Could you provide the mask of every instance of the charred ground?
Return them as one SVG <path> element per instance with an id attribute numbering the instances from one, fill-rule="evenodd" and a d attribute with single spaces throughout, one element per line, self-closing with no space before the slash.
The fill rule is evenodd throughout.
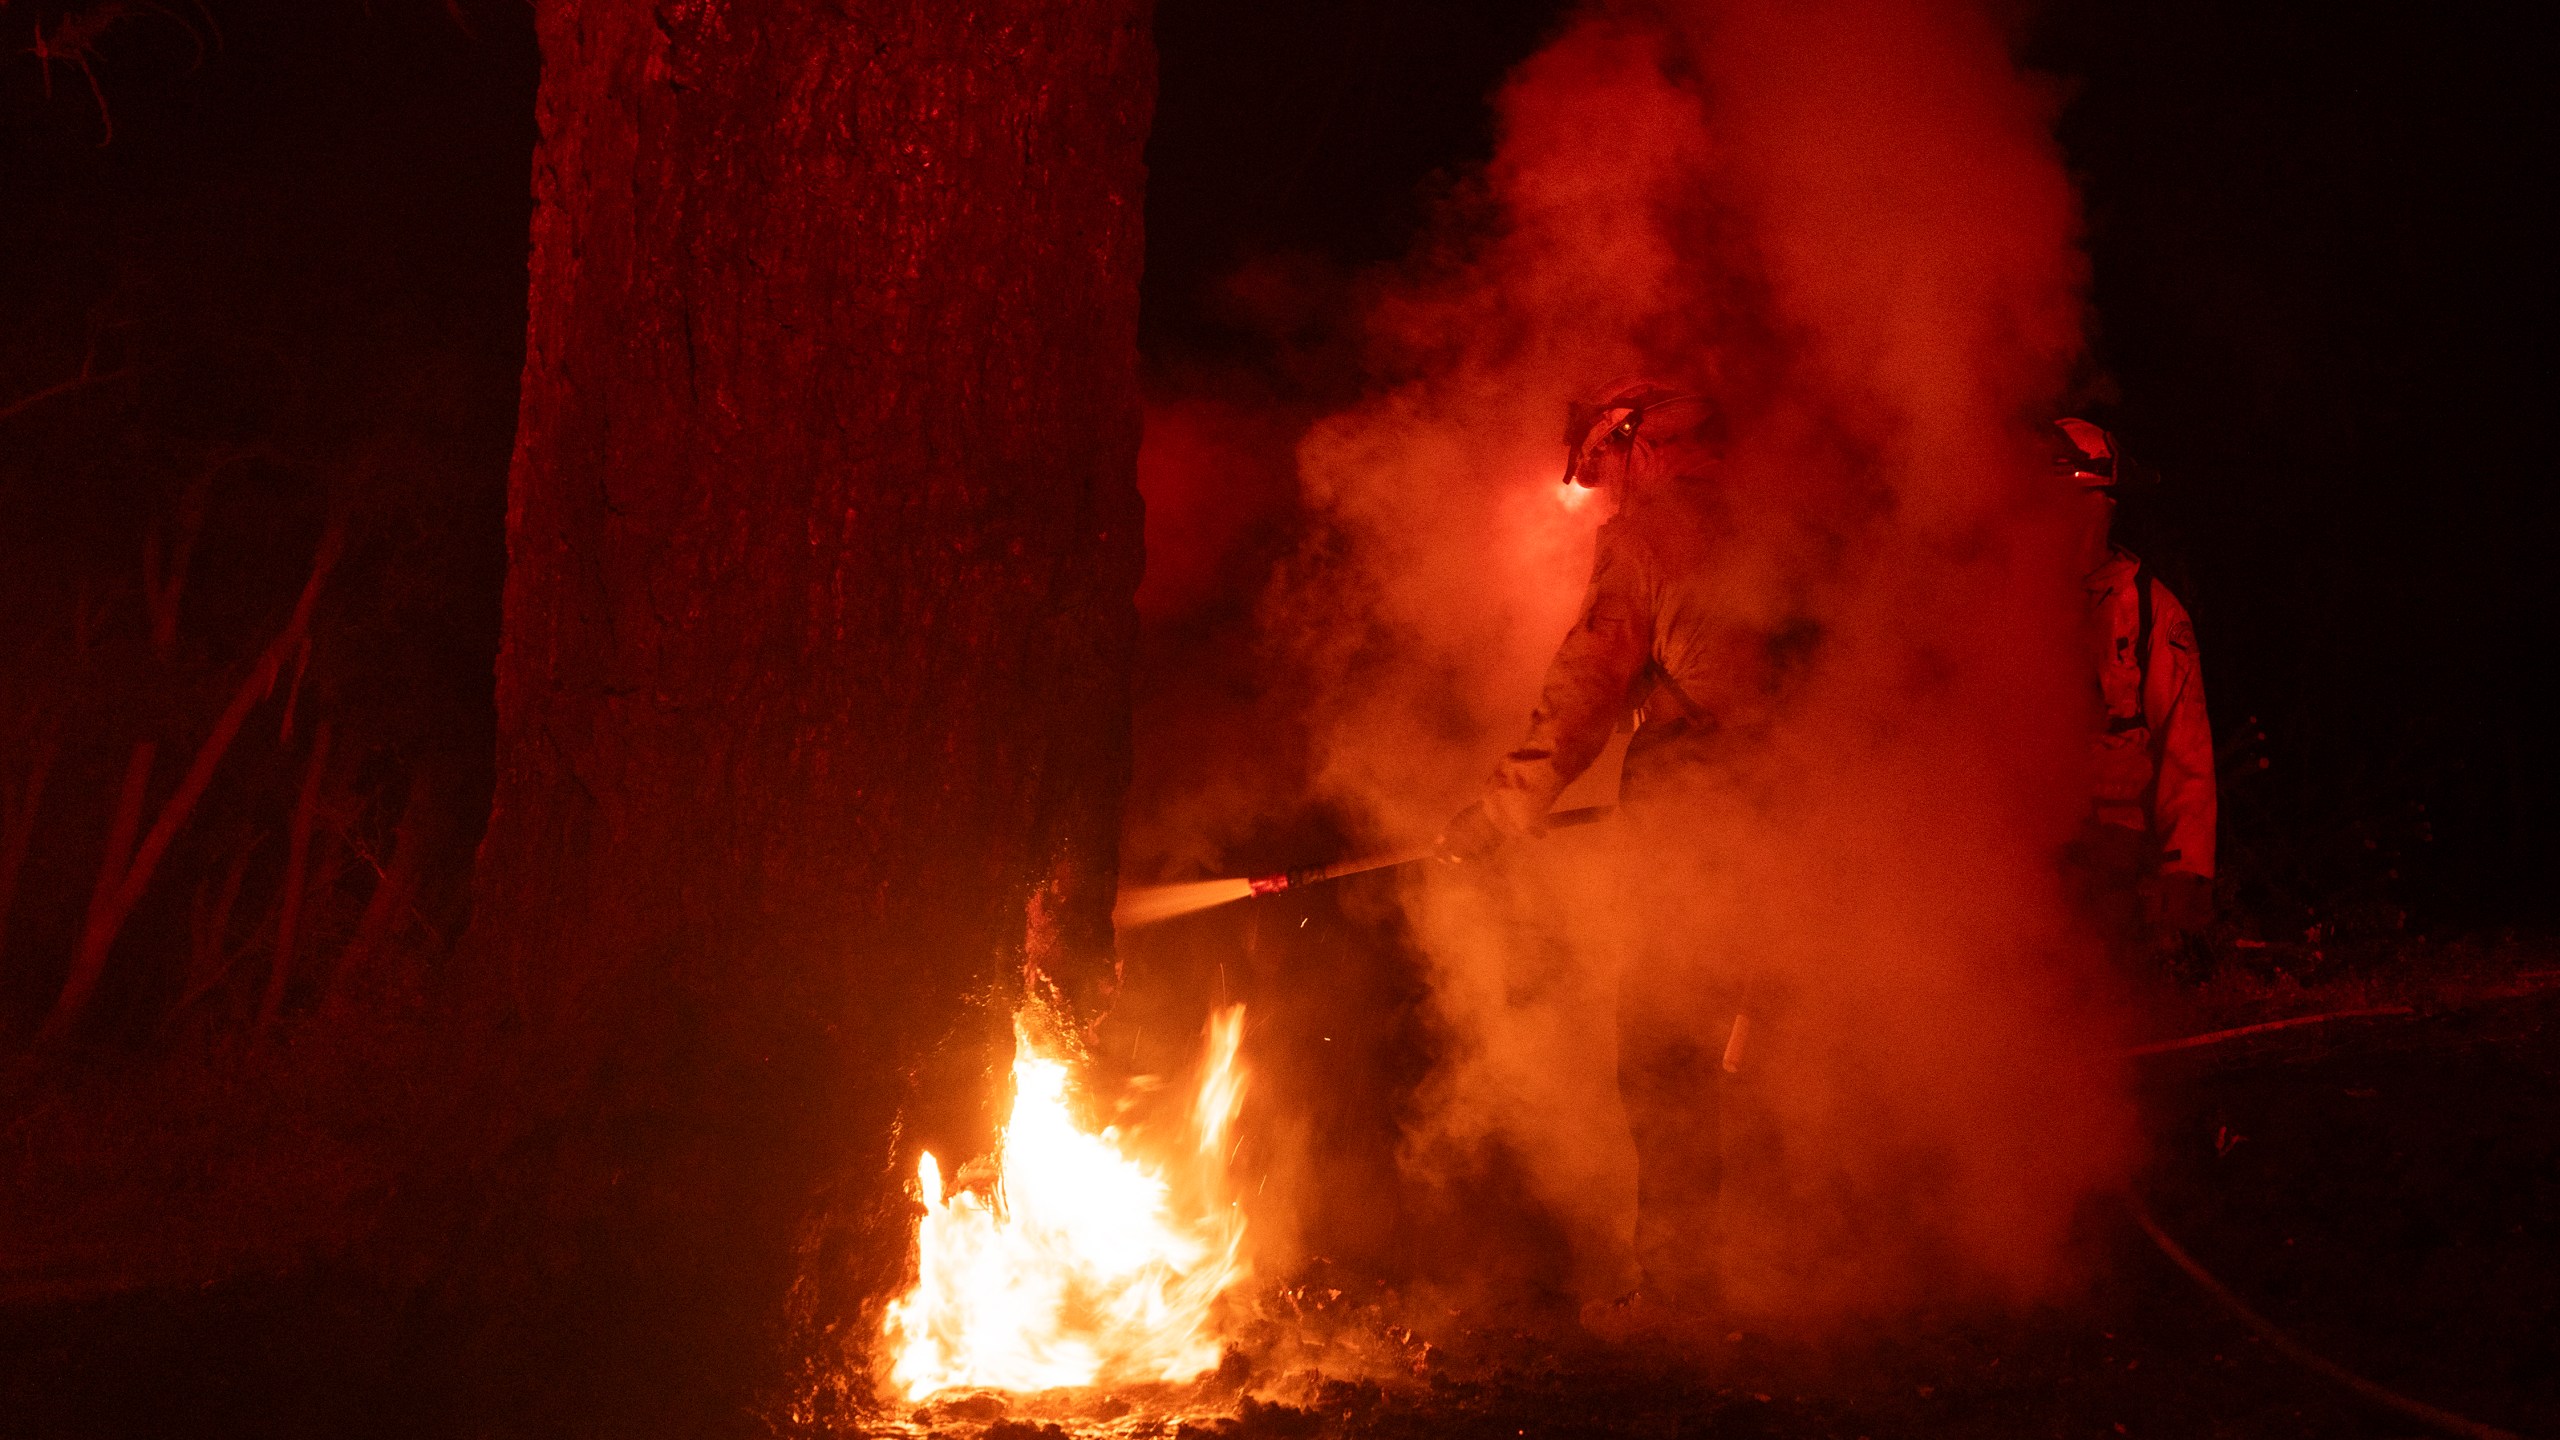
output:
<path id="1" fill-rule="evenodd" d="M 2169 1265 L 2112 1201 L 2084 1217 L 2090 1287 L 2071 1302 L 2013 1316 L 1941 1312 L 1815 1343 L 1741 1326 L 1688 1339 L 1689 1353 L 1598 1343 L 1563 1314 L 1455 1308 L 1361 1266 L 1319 1261 L 1253 1300 L 1265 1317 L 1217 1378 L 1186 1390 L 1134 1391 L 1061 1403 L 966 1396 L 874 1418 L 870 1432 L 1016 1440 L 1048 1434 L 1260 1437 L 1587 1436 L 2392 1436 L 2416 1428 L 2276 1354 Z M 2560 1428 L 2560 1253 L 2546 1224 L 2560 1176 L 2560 974 L 2546 951 L 2463 960 L 2456 973 L 2424 986 L 2365 982 L 2196 999 L 2199 1019 L 2234 1022 L 2378 1004 L 2409 1004 L 2413 1014 L 2341 1021 L 2170 1055 L 2147 1063 L 2157 1156 L 2141 1188 L 2159 1223 L 2238 1293 L 2303 1344 L 2395 1390 L 2524 1435 Z M 0 1405 L 27 1436 L 441 1434 L 453 1423 L 426 1384 L 459 1338 L 404 1322 L 393 1297 L 360 1275 L 323 1273 L 233 1281 L 203 1292 L 13 1307 L 0 1338 Z"/>

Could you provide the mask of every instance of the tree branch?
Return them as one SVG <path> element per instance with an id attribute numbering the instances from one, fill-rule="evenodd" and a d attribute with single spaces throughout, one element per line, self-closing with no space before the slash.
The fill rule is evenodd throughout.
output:
<path id="1" fill-rule="evenodd" d="M 136 373 L 132 367 L 123 367 L 103 373 L 89 373 L 85 364 L 82 373 L 38 390 L 0 407 L 0 423 L 5 423 L 49 400 L 112 381 Z"/>
<path id="2" fill-rule="evenodd" d="M 111 901 L 94 906 L 65 986 L 35 1041 L 40 1050 L 68 1036 L 99 980 L 116 933 L 148 885 L 154 871 L 201 798 L 251 710 L 270 693 L 286 656 L 304 642 L 319 595 L 343 547 L 343 526 L 333 521 L 322 537 L 310 576 L 287 623 L 256 661 L 114 887 Z"/>

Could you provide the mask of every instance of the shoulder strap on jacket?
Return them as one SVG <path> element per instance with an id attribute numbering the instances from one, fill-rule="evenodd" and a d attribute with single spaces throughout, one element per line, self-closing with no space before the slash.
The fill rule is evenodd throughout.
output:
<path id="1" fill-rule="evenodd" d="M 2133 582 L 2137 603 L 2137 634 L 2135 638 L 2135 652 L 2139 685 L 2137 702 L 2147 708 L 2148 680 L 2154 625 L 2153 579 L 2147 561 L 2138 560 Z"/>

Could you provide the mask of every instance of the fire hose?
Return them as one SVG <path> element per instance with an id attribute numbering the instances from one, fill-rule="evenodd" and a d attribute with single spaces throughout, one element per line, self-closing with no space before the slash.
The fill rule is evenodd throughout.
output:
<path id="1" fill-rule="evenodd" d="M 1114 926 L 1126 930 L 1198 912 L 1237 901 L 1295 891 L 1357 875 L 1393 869 L 1431 860 L 1439 853 L 1428 845 L 1254 876 L 1193 881 L 1123 888 L 1114 906 Z M 1601 806 L 1555 812 L 1546 817 L 1538 834 L 1590 825 L 1611 815 L 1615 807 Z"/>
<path id="2" fill-rule="evenodd" d="M 2309 1349 L 2248 1304 L 2210 1272 L 2164 1230 L 2138 1198 L 2128 1191 L 2122 1198 L 2133 1220 L 2163 1255 L 2209 1296 L 2275 1351 L 2300 1366 L 2346 1388 L 2366 1400 L 2414 1420 L 2438 1432 L 2473 1440 L 2521 1440 L 2517 1434 L 2397 1393 Z M 2397 1004 L 2357 1007 L 2293 1017 L 2132 1047 L 2122 1053 L 2130 1058 L 2206 1047 L 2260 1034 L 2347 1019 L 2412 1014 L 2413 1006 Z"/>
<path id="3" fill-rule="evenodd" d="M 2204 1291 L 2271 1347 L 2291 1361 L 2344 1387 L 2371 1402 L 2401 1414 L 2439 1432 L 2472 1440 L 2521 1440 L 2516 1434 L 2401 1395 L 2308 1349 L 2245 1302 L 2208 1271 L 2162 1229 L 2139 1200 L 2128 1192 L 2123 1198 L 2134 1220 L 2159 1250 Z"/>
<path id="4" fill-rule="evenodd" d="M 1398 868 L 1436 858 L 1436 847 L 1413 848 L 1237 879 L 1186 882 L 1124 890 L 1115 906 L 1114 923 L 1124 930 L 1222 905 L 1231 901 L 1285 893 L 1357 875 Z M 1731 1021 L 1720 1065 L 1727 1074 L 1739 1072 L 1749 1033 L 1749 999 L 1753 984 L 1746 982 L 1742 1004 Z M 1594 806 L 1554 812 L 1545 817 L 1536 835 L 1590 825 L 1613 814 L 1615 806 Z"/>
<path id="5" fill-rule="evenodd" d="M 1252 896 L 1269 895 L 1375 871 L 1396 868 L 1434 858 L 1436 850 L 1428 846 L 1248 878 Z M 1597 806 L 1550 813 L 1543 822 L 1539 834 L 1592 824 L 1613 814 L 1614 806 Z"/>

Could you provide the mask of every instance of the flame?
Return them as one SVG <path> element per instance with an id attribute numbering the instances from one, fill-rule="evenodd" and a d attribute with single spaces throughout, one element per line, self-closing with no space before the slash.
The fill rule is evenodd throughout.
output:
<path id="1" fill-rule="evenodd" d="M 1092 1133 L 1078 1127 L 1068 1101 L 1069 1065 L 1017 1018 L 1013 1105 L 1001 1137 L 993 1204 L 968 1190 L 946 1196 L 939 1161 L 928 1152 L 920 1160 L 919 1274 L 914 1288 L 888 1308 L 884 1329 L 891 1383 L 911 1401 L 954 1387 L 1037 1390 L 1110 1382 L 1187 1381 L 1216 1367 L 1222 1355 L 1212 1324 L 1215 1301 L 1244 1276 L 1241 1212 L 1221 1195 L 1247 1076 L 1238 1061 L 1243 1009 L 1239 1004 L 1212 1016 L 1200 1085 L 1191 1113 L 1194 1208 L 1186 1212 L 1173 1181 L 1127 1151 L 1116 1127 Z"/>

